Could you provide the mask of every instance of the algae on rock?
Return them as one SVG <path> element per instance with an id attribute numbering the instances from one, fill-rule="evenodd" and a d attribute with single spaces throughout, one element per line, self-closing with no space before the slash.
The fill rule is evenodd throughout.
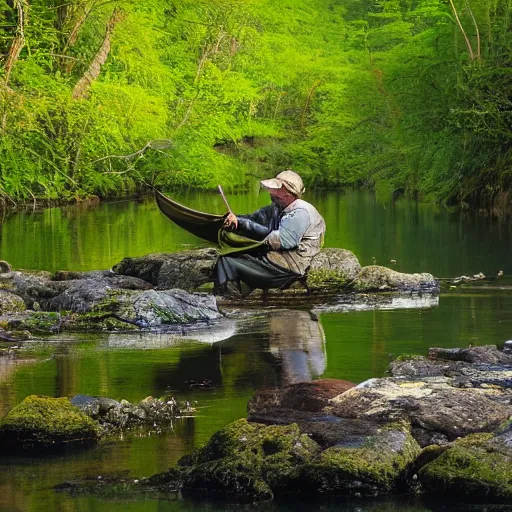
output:
<path id="1" fill-rule="evenodd" d="M 274 495 L 289 492 L 295 487 L 303 464 L 312 460 L 320 450 L 319 446 L 306 435 L 302 434 L 296 424 L 281 426 L 267 426 L 242 419 L 228 425 L 213 435 L 206 445 L 192 454 L 181 459 L 178 463 L 183 468 L 183 491 L 218 496 L 236 496 L 237 500 L 248 501 L 271 499 Z"/>
<path id="2" fill-rule="evenodd" d="M 418 473 L 419 480 L 426 494 L 436 494 L 441 493 L 464 499 L 477 497 L 502 501 L 510 501 L 512 497 L 512 431 L 496 436 L 489 434 L 475 434 L 462 438 L 451 445 L 434 460 L 421 468 Z"/>
<path id="3" fill-rule="evenodd" d="M 0 444 L 4 450 L 14 451 L 22 449 L 54 446 L 65 443 L 80 443 L 97 440 L 100 434 L 98 424 L 73 405 L 67 398 L 53 398 L 42 396 L 30 395 L 8 413 L 0 423 Z"/>
<path id="4" fill-rule="evenodd" d="M 341 496 L 359 496 L 368 497 L 389 494 L 396 490 L 404 473 L 420 453 L 420 447 L 411 435 L 407 424 L 400 423 L 388 425 L 375 434 L 366 438 L 361 446 L 334 446 L 323 451 L 316 461 L 305 466 L 302 472 L 300 485 L 310 493 L 318 494 L 330 497 Z"/>

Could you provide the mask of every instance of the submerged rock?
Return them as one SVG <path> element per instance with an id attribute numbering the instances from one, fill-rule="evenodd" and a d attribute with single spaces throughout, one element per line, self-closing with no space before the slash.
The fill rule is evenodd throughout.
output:
<path id="1" fill-rule="evenodd" d="M 291 410 L 309 412 L 318 412 L 328 405 L 330 399 L 355 386 L 351 382 L 334 379 L 319 379 L 308 382 L 302 382 L 279 388 L 262 390 L 252 397 L 248 404 L 248 411 L 250 418 L 267 416 L 272 417 L 279 409 L 284 411 Z"/>
<path id="2" fill-rule="evenodd" d="M 16 451 L 37 448 L 59 447 L 66 444 L 96 442 L 99 436 L 98 424 L 76 407 L 66 398 L 54 398 L 32 395 L 27 397 L 18 405 L 11 410 L 0 422 L 0 443 L 3 451 Z"/>

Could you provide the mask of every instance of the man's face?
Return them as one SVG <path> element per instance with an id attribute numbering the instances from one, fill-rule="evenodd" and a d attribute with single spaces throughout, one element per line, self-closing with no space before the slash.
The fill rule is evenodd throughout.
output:
<path id="1" fill-rule="evenodd" d="M 269 189 L 270 197 L 271 197 L 271 201 L 281 207 L 286 207 L 295 197 L 283 186 L 279 189 Z"/>

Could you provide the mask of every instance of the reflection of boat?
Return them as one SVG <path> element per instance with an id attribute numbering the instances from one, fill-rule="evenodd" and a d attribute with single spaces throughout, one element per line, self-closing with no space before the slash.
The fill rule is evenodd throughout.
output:
<path id="1" fill-rule="evenodd" d="M 214 243 L 218 243 L 218 233 L 223 223 L 224 216 L 200 212 L 184 206 L 159 192 L 155 189 L 155 198 L 160 211 L 172 221 L 179 226 L 189 232 L 201 238 Z"/>
<path id="2" fill-rule="evenodd" d="M 238 252 L 246 252 L 251 250 L 260 248 L 263 242 L 254 240 L 246 237 L 238 233 L 221 229 L 224 221 L 224 216 L 201 212 L 184 206 L 163 194 L 155 189 L 155 198 L 160 211 L 172 221 L 180 227 L 200 238 L 220 245 L 223 254 Z"/>

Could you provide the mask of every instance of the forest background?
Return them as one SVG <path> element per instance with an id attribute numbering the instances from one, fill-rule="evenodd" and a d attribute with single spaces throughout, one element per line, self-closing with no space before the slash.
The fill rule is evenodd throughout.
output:
<path id="1" fill-rule="evenodd" d="M 5 203 L 39 199 L 68 200 L 96 194 L 104 197 L 131 193 L 149 183 L 164 187 L 243 187 L 250 177 L 272 174 L 290 166 L 302 174 L 309 185 L 326 187 L 367 186 L 384 193 L 416 195 L 425 200 L 449 203 L 507 203 L 512 179 L 512 0 L 144 0 L 3 0 L 0 12 L 0 199 Z"/>

